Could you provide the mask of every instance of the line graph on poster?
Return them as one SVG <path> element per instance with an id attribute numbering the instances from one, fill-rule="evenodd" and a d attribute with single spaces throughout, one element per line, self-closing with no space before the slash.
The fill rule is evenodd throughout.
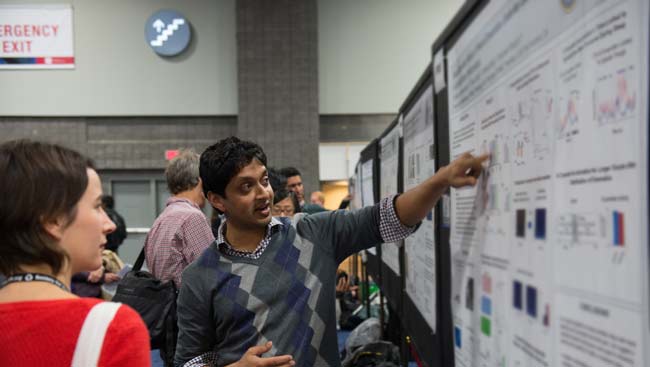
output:
<path id="1" fill-rule="evenodd" d="M 536 160 L 542 160 L 546 159 L 551 151 L 551 140 L 553 115 L 553 111 L 555 107 L 553 96 L 550 90 L 546 89 L 535 89 L 529 94 L 523 94 L 510 108 L 511 114 L 511 120 L 514 130 L 514 163 L 518 166 L 525 165 L 527 161 Z"/>
<path id="2" fill-rule="evenodd" d="M 634 66 L 629 66 L 613 73 L 604 75 L 597 79 L 593 92 L 593 117 L 599 126 L 611 124 L 616 124 L 636 117 L 637 97 L 637 92 L 634 86 L 636 79 L 636 74 Z"/>
<path id="3" fill-rule="evenodd" d="M 580 95 L 580 91 L 576 90 L 571 90 L 567 96 L 560 97 L 559 102 L 559 116 L 556 127 L 556 137 L 561 140 L 565 139 L 568 140 L 579 133 L 579 126 L 580 118 L 579 113 Z"/>

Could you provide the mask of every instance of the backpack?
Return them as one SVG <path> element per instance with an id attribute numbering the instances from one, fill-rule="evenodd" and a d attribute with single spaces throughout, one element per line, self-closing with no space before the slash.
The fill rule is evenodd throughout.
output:
<path id="1" fill-rule="evenodd" d="M 144 262 L 144 246 L 133 269 L 121 279 L 117 287 L 116 293 L 112 300 L 114 302 L 119 302 L 129 306 L 139 313 L 148 329 L 150 337 L 151 349 L 160 349 L 162 358 L 166 365 L 173 365 L 173 359 L 175 351 L 177 334 L 178 334 L 176 309 L 177 289 L 172 281 L 163 282 L 156 278 L 149 272 L 140 270 Z"/>
<path id="2" fill-rule="evenodd" d="M 375 341 L 362 346 L 355 350 L 353 354 L 342 363 L 342 367 L 396 367 L 400 366 L 400 357 L 398 347 L 391 343 L 386 341 Z"/>

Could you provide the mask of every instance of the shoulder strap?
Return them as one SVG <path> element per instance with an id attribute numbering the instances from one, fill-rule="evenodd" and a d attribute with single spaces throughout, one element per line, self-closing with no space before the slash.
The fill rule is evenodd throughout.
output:
<path id="1" fill-rule="evenodd" d="M 92 366 L 97 366 L 102 348 L 105 335 L 108 327 L 114 318 L 121 304 L 112 302 L 102 302 L 95 305 L 87 315 L 80 332 L 75 349 L 71 366 L 73 367 Z"/>
<path id="2" fill-rule="evenodd" d="M 132 271 L 140 271 L 144 263 L 145 257 L 145 250 L 144 245 L 132 269 Z"/>

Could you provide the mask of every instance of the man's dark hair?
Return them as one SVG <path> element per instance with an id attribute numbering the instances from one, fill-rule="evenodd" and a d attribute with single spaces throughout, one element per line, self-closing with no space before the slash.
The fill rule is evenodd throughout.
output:
<path id="1" fill-rule="evenodd" d="M 286 187 L 287 180 L 285 176 L 280 173 L 277 169 L 271 167 L 267 168 L 268 172 L 269 181 L 274 192 L 276 192 L 280 190 L 281 189 L 285 189 Z"/>
<path id="2" fill-rule="evenodd" d="M 0 146 L 0 170 L 3 176 L 0 180 L 0 191 L 4 194 L 0 208 L 0 272 L 8 276 L 20 272 L 22 266 L 46 264 L 58 275 L 68 255 L 57 242 L 46 230 L 44 224 L 62 217 L 66 226 L 73 222 L 77 213 L 77 205 L 88 187 L 88 168 L 94 168 L 93 163 L 78 152 L 57 145 L 26 140 L 6 142 Z"/>
<path id="3" fill-rule="evenodd" d="M 102 206 L 105 208 L 110 209 L 114 209 L 114 200 L 112 196 L 110 195 L 103 195 L 101 198 Z"/>
<path id="4" fill-rule="evenodd" d="M 258 144 L 232 136 L 222 140 L 210 146 L 201 154 L 199 170 L 201 179 L 203 182 L 203 191 L 206 198 L 209 191 L 226 198 L 225 189 L 230 180 L 238 174 L 242 168 L 251 163 L 253 159 L 256 159 L 265 166 L 267 165 L 267 158 L 263 150 Z"/>
<path id="5" fill-rule="evenodd" d="M 280 173 L 286 177 L 287 178 L 289 178 L 295 176 L 301 176 L 301 174 L 299 170 L 294 167 L 286 167 L 281 169 L 280 168 Z"/>

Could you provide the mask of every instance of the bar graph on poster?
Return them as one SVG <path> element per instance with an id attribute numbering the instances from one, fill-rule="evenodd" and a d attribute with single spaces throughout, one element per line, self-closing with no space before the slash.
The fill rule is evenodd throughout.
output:
<path id="1" fill-rule="evenodd" d="M 466 152 L 491 154 L 475 187 L 451 190 L 451 250 L 453 323 L 456 366 L 561 366 L 626 367 L 650 365 L 650 338 L 648 288 L 648 126 L 647 113 L 648 87 L 648 2 L 639 0 L 581 1 L 520 1 L 491 0 L 447 52 L 449 104 L 449 152 L 452 159 Z"/>

